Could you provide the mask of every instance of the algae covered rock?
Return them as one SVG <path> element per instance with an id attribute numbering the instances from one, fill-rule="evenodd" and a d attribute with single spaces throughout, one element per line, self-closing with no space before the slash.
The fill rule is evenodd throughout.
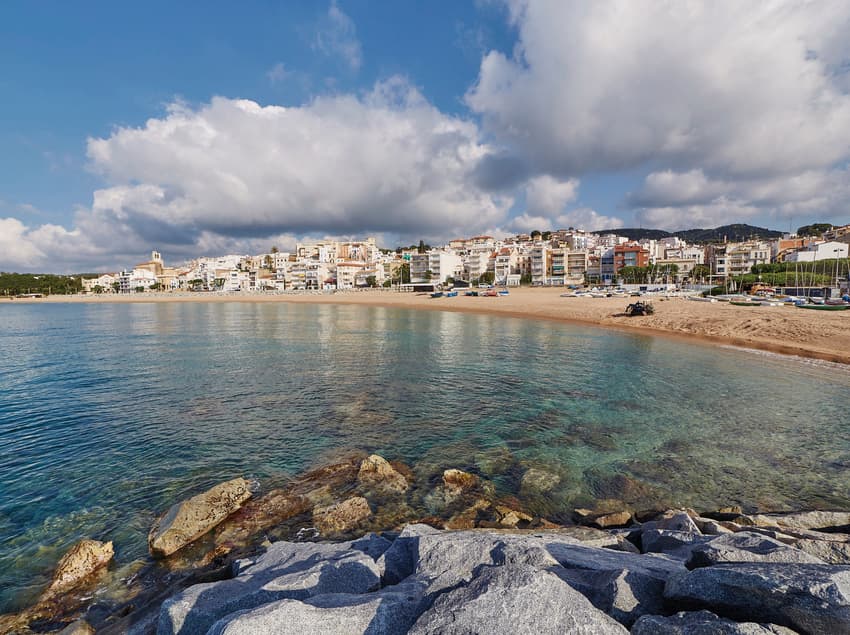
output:
<path id="1" fill-rule="evenodd" d="M 316 507 L 313 511 L 313 522 L 317 530 L 323 535 L 337 535 L 352 531 L 366 520 L 372 516 L 372 511 L 366 499 L 358 496 L 350 498 L 342 502 L 324 507 Z"/>
<path id="2" fill-rule="evenodd" d="M 239 509 L 242 503 L 251 497 L 248 481 L 243 478 L 237 478 L 215 486 L 207 491 L 174 505 L 155 524 L 149 533 L 148 542 L 151 554 L 157 557 L 167 557 L 202 536 L 220 523 L 231 514 Z"/>
<path id="3" fill-rule="evenodd" d="M 110 562 L 114 554 L 113 543 L 93 540 L 82 540 L 71 548 L 62 558 L 58 564 L 51 583 L 46 592 L 52 594 L 68 591 L 81 583 Z"/>
<path id="4" fill-rule="evenodd" d="M 405 477 L 399 472 L 383 457 L 373 454 L 362 461 L 358 473 L 358 482 L 364 486 L 393 493 L 405 493 L 410 486 Z"/>

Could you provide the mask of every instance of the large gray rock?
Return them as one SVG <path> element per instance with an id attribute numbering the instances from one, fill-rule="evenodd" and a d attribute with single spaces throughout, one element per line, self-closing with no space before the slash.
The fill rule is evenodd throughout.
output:
<path id="1" fill-rule="evenodd" d="M 722 563 L 764 562 L 826 564 L 823 560 L 798 549 L 793 548 L 778 540 L 756 533 L 742 531 L 717 537 L 706 543 L 699 545 L 692 549 L 690 558 L 687 564 L 688 568 L 704 567 Z"/>
<path id="2" fill-rule="evenodd" d="M 658 615 L 647 615 L 640 618 L 630 631 L 631 635 L 794 635 L 794 631 L 781 626 L 748 622 L 739 623 L 718 616 L 708 611 L 681 612 L 669 617 Z"/>
<path id="3" fill-rule="evenodd" d="M 237 561 L 234 566 L 236 578 L 219 582 L 195 585 L 166 600 L 161 607 L 157 633 L 161 635 L 183 635 L 204 634 L 218 620 L 235 612 L 251 609 L 282 599 L 303 599 L 329 593 L 363 593 L 377 589 L 380 584 L 381 570 L 376 561 L 390 545 L 388 540 L 372 535 L 359 540 L 335 544 L 278 542 L 271 545 L 265 554 L 253 559 Z"/>
<path id="4" fill-rule="evenodd" d="M 547 551 L 558 561 L 562 568 L 551 570 L 590 600 L 595 607 L 610 615 L 628 627 L 641 615 L 660 612 L 665 608 L 663 595 L 667 579 L 686 573 L 684 565 L 680 562 L 661 555 L 643 555 L 593 548 L 582 545 L 549 544 Z"/>
<path id="5" fill-rule="evenodd" d="M 801 539 L 793 543 L 794 547 L 829 564 L 845 565 L 850 563 L 850 543 L 846 542 L 841 542 L 807 539 Z"/>
<path id="6" fill-rule="evenodd" d="M 419 544 L 421 536 L 438 535 L 440 531 L 428 525 L 422 524 L 412 524 L 406 526 L 380 558 L 379 563 L 383 571 L 383 584 L 395 584 L 412 574 L 419 557 Z"/>
<path id="7" fill-rule="evenodd" d="M 684 609 L 706 609 L 737 620 L 775 623 L 808 633 L 850 633 L 850 567 L 813 564 L 754 563 L 750 564 L 721 564 L 710 567 L 695 569 L 686 575 L 669 580 L 664 594 L 672 606 Z"/>
<path id="8" fill-rule="evenodd" d="M 584 634 L 623 634 L 627 632 L 620 624 L 592 606 L 586 598 L 550 572 L 520 563 L 493 567 L 483 567 L 470 583 L 448 591 L 437 598 L 433 605 L 415 624 L 410 632 L 419 635 L 433 634 L 508 633 L 541 635 L 569 633 Z"/>
<path id="9" fill-rule="evenodd" d="M 207 491 L 174 505 L 154 524 L 148 536 L 149 550 L 154 557 L 166 557 L 205 534 L 242 506 L 240 505 L 251 497 L 248 482 L 241 477 L 217 485 Z"/>
<path id="10" fill-rule="evenodd" d="M 687 559 L 693 547 L 706 542 L 711 538 L 698 533 L 664 529 L 648 529 L 641 532 L 641 545 L 643 553 L 664 553 Z"/>
<path id="11" fill-rule="evenodd" d="M 781 527 L 800 529 L 821 529 L 850 526 L 850 512 L 812 511 L 787 514 L 769 514 L 763 515 Z"/>
<path id="12" fill-rule="evenodd" d="M 215 623 L 207 635 L 276 635 L 283 632 L 294 633 L 301 635 L 324 635 L 330 633 L 360 633 L 378 635 L 400 635 L 407 633 L 416 620 L 427 607 L 424 597 L 424 584 L 415 580 L 409 580 L 373 593 L 361 594 L 325 594 L 301 601 L 290 599 L 277 601 L 252 610 L 235 613 Z"/>

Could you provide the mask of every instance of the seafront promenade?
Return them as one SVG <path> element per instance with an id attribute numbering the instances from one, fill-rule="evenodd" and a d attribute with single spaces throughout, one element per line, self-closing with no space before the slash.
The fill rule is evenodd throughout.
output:
<path id="1" fill-rule="evenodd" d="M 805 311 L 785 306 L 738 307 L 727 303 L 689 302 L 680 297 L 650 297 L 656 309 L 653 316 L 627 317 L 621 313 L 634 298 L 561 298 L 562 288 L 519 288 L 502 297 L 459 297 L 433 299 L 429 295 L 382 290 L 338 292 L 262 293 L 149 293 L 124 295 L 51 296 L 46 298 L 19 300 L 14 302 L 84 302 L 89 303 L 134 302 L 280 302 L 338 304 L 481 313 L 586 324 L 667 336 L 683 337 L 708 343 L 743 347 L 846 364 L 850 363 L 850 312 L 829 313 Z"/>

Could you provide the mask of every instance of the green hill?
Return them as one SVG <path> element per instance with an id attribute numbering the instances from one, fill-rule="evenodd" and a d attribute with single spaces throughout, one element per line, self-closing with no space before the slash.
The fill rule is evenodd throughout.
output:
<path id="1" fill-rule="evenodd" d="M 728 241 L 735 242 L 757 239 L 772 239 L 781 237 L 783 233 L 778 231 L 746 224 L 730 224 L 711 229 L 693 229 L 670 232 L 656 229 L 626 228 L 596 231 L 592 233 L 600 235 L 614 233 L 618 235 L 627 237 L 631 240 L 658 239 L 674 236 L 678 237 L 690 243 L 707 243 Z"/>

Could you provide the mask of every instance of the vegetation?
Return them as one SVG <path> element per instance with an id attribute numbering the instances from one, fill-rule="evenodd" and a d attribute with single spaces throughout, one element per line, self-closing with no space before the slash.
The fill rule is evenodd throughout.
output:
<path id="1" fill-rule="evenodd" d="M 57 294 L 61 295 L 79 293 L 82 289 L 82 276 L 66 276 L 50 274 L 33 274 L 0 272 L 0 295 L 14 295 L 30 293 L 51 294 Z"/>
<path id="2" fill-rule="evenodd" d="M 635 284 L 648 284 L 662 280 L 666 276 L 675 277 L 678 272 L 678 265 L 674 264 L 666 264 L 664 265 L 652 265 L 645 267 L 629 266 L 621 268 L 617 273 L 617 277 L 622 279 L 624 283 Z"/>
<path id="3" fill-rule="evenodd" d="M 495 280 L 495 276 L 494 272 L 489 272 L 489 271 L 480 275 L 478 279 L 478 284 L 493 284 L 494 280 Z"/>
<path id="4" fill-rule="evenodd" d="M 833 225 L 826 223 L 817 223 L 808 225 L 797 228 L 797 237 L 820 237 L 823 233 L 832 229 Z"/>
<path id="5" fill-rule="evenodd" d="M 368 276 L 367 275 L 366 282 L 367 286 L 373 288 L 377 286 L 377 283 L 376 276 L 372 275 Z"/>
<path id="6" fill-rule="evenodd" d="M 783 233 L 778 231 L 745 224 L 730 224 L 711 229 L 693 229 L 671 232 L 655 229 L 631 228 L 624 228 L 596 231 L 592 233 L 599 235 L 614 233 L 626 237 L 630 240 L 653 239 L 657 240 L 668 237 L 678 237 L 690 243 L 721 243 L 725 240 L 736 242 L 757 239 L 772 239 L 781 237 Z"/>
<path id="7" fill-rule="evenodd" d="M 532 282 L 532 275 L 529 273 L 524 273 L 526 274 L 522 274 L 520 279 L 520 283 L 526 285 L 530 285 Z"/>
<path id="8" fill-rule="evenodd" d="M 699 264 L 694 266 L 689 274 L 690 280 L 698 280 L 709 279 L 711 275 L 711 269 L 709 265 Z"/>

